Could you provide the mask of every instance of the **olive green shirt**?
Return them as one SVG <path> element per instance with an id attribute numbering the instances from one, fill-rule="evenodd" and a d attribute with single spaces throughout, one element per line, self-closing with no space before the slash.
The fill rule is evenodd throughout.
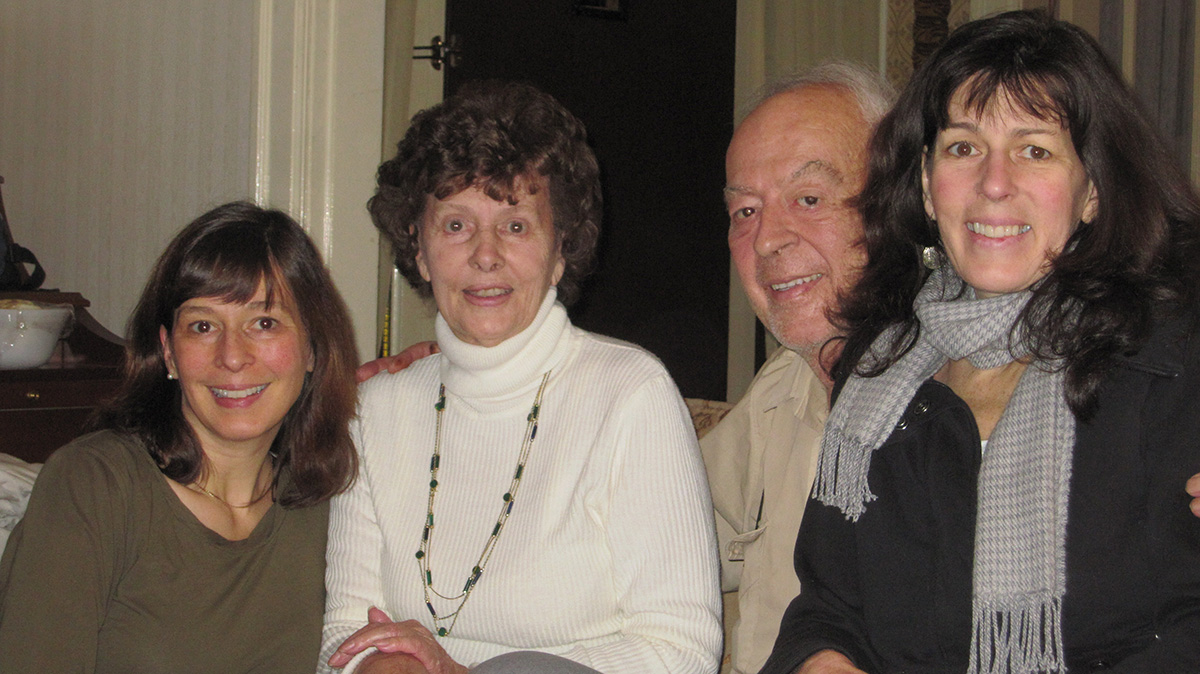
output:
<path id="1" fill-rule="evenodd" d="M 0 561 L 0 672 L 164 673 L 313 672 L 318 658 L 324 603 L 324 573 L 328 504 L 287 511 L 275 503 L 246 540 L 229 541 L 206 527 L 181 503 L 140 443 L 127 436 L 105 431 L 81 437 L 52 455 L 35 484 L 25 517 L 15 529 Z"/>

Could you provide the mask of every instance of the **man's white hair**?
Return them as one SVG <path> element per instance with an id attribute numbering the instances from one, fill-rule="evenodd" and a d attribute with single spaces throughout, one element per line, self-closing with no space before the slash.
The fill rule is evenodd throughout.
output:
<path id="1" fill-rule="evenodd" d="M 871 127 L 875 126 L 891 107 L 895 97 L 895 89 L 875 71 L 858 62 L 841 59 L 834 59 L 773 79 L 760 89 L 739 118 L 739 122 L 747 116 L 768 99 L 780 93 L 815 86 L 842 87 L 854 97 L 862 115 Z"/>

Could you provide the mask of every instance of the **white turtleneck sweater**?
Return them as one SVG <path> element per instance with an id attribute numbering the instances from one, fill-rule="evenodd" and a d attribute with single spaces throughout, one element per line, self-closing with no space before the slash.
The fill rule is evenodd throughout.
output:
<path id="1" fill-rule="evenodd" d="M 436 632 L 425 598 L 416 556 L 427 514 L 439 381 L 446 389 L 434 533 L 428 561 L 435 589 L 447 596 L 459 594 L 492 531 L 515 470 L 532 404 L 545 371 L 552 372 L 541 405 L 539 424 L 513 508 L 485 570 L 442 645 L 457 662 L 469 666 L 510 651 L 537 650 L 559 655 L 608 674 L 717 672 L 721 645 L 719 574 L 708 485 L 688 413 L 669 375 L 658 360 L 638 347 L 574 328 L 551 288 L 531 326 L 491 349 L 458 341 L 439 315 L 436 327 L 442 354 L 421 360 L 402 373 L 377 376 L 362 385 L 360 417 L 354 429 L 362 463 L 355 486 L 332 501 L 327 559 L 327 594 L 322 665 L 342 641 L 365 624 L 368 606 L 380 606 L 395 621 L 415 619 Z M 451 613 L 459 604 L 433 597 L 439 616 Z"/>

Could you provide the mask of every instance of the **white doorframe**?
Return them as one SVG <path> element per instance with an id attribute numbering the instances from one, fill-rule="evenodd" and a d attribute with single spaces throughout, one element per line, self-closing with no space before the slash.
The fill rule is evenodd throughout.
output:
<path id="1" fill-rule="evenodd" d="M 378 283 L 374 272 L 379 242 L 364 205 L 372 190 L 382 134 L 384 0 L 258 0 L 258 65 L 256 95 L 256 151 L 253 189 L 257 203 L 284 209 L 304 225 L 320 250 L 351 312 L 360 359 L 371 358 L 375 337 L 375 312 Z"/>

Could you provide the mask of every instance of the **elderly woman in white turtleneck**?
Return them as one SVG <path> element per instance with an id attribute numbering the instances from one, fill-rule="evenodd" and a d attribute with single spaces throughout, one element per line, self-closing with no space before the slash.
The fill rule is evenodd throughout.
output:
<path id="1" fill-rule="evenodd" d="M 432 295 L 438 308 L 436 331 L 441 352 L 397 374 L 377 376 L 364 385 L 356 431 L 362 466 L 354 488 L 334 501 L 331 515 L 322 667 L 349 672 L 424 672 L 687 673 L 716 672 L 721 645 L 718 569 L 707 483 L 686 408 L 663 365 L 639 347 L 582 331 L 570 323 L 565 308 L 595 251 L 600 208 L 598 169 L 581 123 L 551 97 L 530 86 L 491 82 L 473 86 L 416 116 L 395 157 L 381 165 L 370 209 L 375 223 L 391 242 L 401 269 L 415 289 Z"/>

